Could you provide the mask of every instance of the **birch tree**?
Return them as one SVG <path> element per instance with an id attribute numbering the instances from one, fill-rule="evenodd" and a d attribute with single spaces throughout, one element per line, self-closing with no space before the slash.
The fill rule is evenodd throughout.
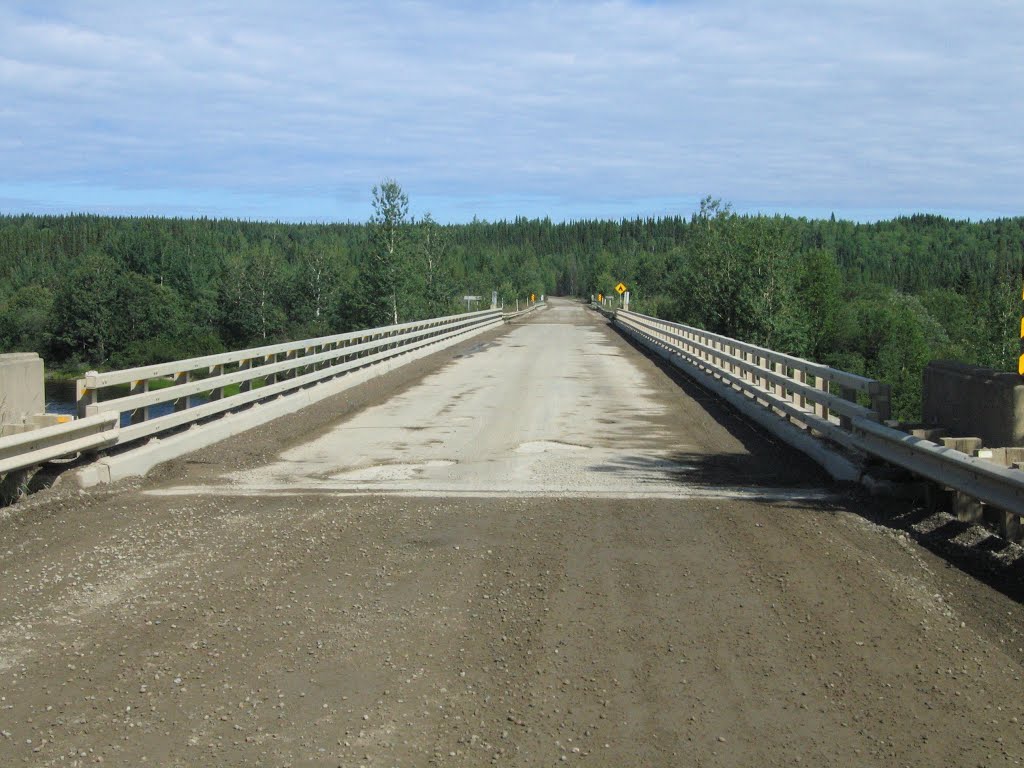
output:
<path id="1" fill-rule="evenodd" d="M 369 222 L 371 235 L 372 250 L 368 272 L 368 287 L 382 292 L 383 296 L 366 298 L 375 303 L 381 299 L 386 300 L 392 323 L 399 324 L 399 292 L 409 256 L 407 252 L 408 240 L 408 196 L 394 179 L 386 179 L 379 185 L 373 187 L 373 203 L 374 213 Z"/>

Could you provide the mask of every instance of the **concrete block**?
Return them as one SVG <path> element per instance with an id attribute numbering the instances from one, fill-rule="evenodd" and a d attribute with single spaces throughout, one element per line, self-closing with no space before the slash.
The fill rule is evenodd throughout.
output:
<path id="1" fill-rule="evenodd" d="M 938 443 L 942 437 L 948 435 L 948 430 L 939 427 L 929 428 L 922 428 L 916 427 L 908 430 L 909 434 L 915 437 Z"/>
<path id="2" fill-rule="evenodd" d="M 933 361 L 925 368 L 923 386 L 923 418 L 926 426 L 938 426 L 948 429 L 950 433 L 979 436 L 985 445 L 1024 447 L 1024 381 L 1017 373 L 1006 373 L 950 361 Z"/>
<path id="3" fill-rule="evenodd" d="M 0 424 L 15 426 L 24 425 L 34 416 L 45 412 L 45 403 L 43 379 L 43 362 L 36 353 L 10 353 L 0 355 Z"/>
<path id="4" fill-rule="evenodd" d="M 1001 447 L 999 448 L 989 448 L 976 451 L 974 455 L 979 458 L 982 458 L 997 465 L 1009 468 L 1019 468 L 1018 465 L 1024 463 L 1024 448 L 1010 447 Z"/>
<path id="5" fill-rule="evenodd" d="M 30 417 L 27 424 L 33 429 L 43 428 L 73 421 L 74 417 L 68 415 L 58 414 L 53 414 L 39 413 Z"/>
<path id="6" fill-rule="evenodd" d="M 941 444 L 945 447 L 968 455 L 972 455 L 982 448 L 983 442 L 981 438 L 973 437 L 940 437 Z"/>

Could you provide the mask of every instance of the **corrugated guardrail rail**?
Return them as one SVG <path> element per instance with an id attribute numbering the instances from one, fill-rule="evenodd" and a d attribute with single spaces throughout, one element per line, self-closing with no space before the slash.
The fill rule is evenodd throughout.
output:
<path id="1" fill-rule="evenodd" d="M 547 305 L 543 302 L 536 302 L 523 309 L 512 312 L 503 312 L 502 317 L 505 321 L 514 320 L 545 306 Z"/>
<path id="2" fill-rule="evenodd" d="M 1024 517 L 1024 472 L 1003 467 L 911 435 L 880 423 L 889 418 L 889 386 L 877 381 L 692 327 L 621 310 L 614 313 L 613 322 L 639 343 L 673 363 L 776 434 L 817 459 L 838 479 L 858 480 L 860 470 L 857 463 L 822 457 L 820 446 L 831 442 L 846 451 L 878 458 L 1016 515 Z M 858 395 L 871 406 L 857 403 Z"/>
<path id="3" fill-rule="evenodd" d="M 116 444 L 119 431 L 117 414 L 102 414 L 97 416 L 71 421 L 0 438 L 0 475 L 38 465 L 80 452 L 98 450 Z"/>

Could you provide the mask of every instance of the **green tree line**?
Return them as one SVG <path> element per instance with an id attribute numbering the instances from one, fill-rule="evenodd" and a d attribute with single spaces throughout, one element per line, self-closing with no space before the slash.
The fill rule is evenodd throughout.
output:
<path id="1" fill-rule="evenodd" d="M 447 225 L 408 215 L 409 200 L 396 181 L 386 180 L 374 189 L 373 210 L 366 223 L 300 224 L 227 220 L 72 216 L 0 216 L 0 351 L 39 351 L 52 368 L 123 367 L 464 311 L 463 295 L 489 296 L 494 289 L 508 305 L 530 293 L 590 297 L 623 281 L 630 287 L 633 309 L 716 331 L 887 381 L 894 387 L 894 413 L 907 420 L 919 416 L 921 371 L 928 359 L 949 358 L 1012 371 L 1017 356 L 1024 246 L 1024 217 L 973 222 L 921 215 L 868 224 L 781 216 L 739 215 L 710 197 L 690 216 L 559 222 L 532 219 Z"/>

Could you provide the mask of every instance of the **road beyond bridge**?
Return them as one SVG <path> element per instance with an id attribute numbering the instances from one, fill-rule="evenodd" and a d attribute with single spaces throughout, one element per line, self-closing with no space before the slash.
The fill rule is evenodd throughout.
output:
<path id="1" fill-rule="evenodd" d="M 1020 604 L 955 569 L 902 535 L 866 521 L 871 502 L 830 484 L 814 464 L 763 434 L 695 386 L 673 380 L 585 308 L 557 301 L 522 324 L 474 338 L 280 420 L 157 469 L 144 481 L 81 492 L 61 488 L 4 511 L 0 523 L 0 765 L 354 765 L 841 766 L 1019 765 L 1024 759 L 1024 613 Z"/>

